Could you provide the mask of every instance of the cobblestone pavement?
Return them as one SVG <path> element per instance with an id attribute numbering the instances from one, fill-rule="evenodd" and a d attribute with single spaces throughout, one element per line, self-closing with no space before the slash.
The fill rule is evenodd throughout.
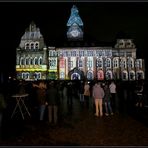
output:
<path id="1" fill-rule="evenodd" d="M 0 145 L 12 146 L 16 145 L 31 146 L 148 146 L 148 126 L 144 125 L 143 123 L 128 115 L 119 114 L 115 114 L 112 116 L 104 116 L 100 118 L 95 117 L 91 107 L 89 110 L 80 108 L 79 100 L 75 100 L 74 105 L 72 112 L 68 112 L 66 107 L 66 103 L 63 104 L 65 105 L 61 110 L 62 112 L 60 113 L 59 124 L 55 125 L 48 124 L 47 121 L 41 123 L 37 120 L 28 119 L 24 121 L 20 120 L 16 120 L 14 119 L 8 120 L 4 126 L 3 133 L 3 137 L 1 138 Z"/>

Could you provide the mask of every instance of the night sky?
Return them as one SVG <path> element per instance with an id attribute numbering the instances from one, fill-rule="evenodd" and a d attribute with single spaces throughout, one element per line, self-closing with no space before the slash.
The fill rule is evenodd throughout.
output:
<path id="1" fill-rule="evenodd" d="M 27 2 L 17 2 L 9 3 L 11 2 L 3 3 L 1 1 L 0 6 L 0 30 L 1 28 L 0 37 L 1 44 L 0 48 L 1 54 L 0 63 L 1 71 L 7 71 L 11 73 L 15 70 L 15 61 L 16 49 L 19 45 L 21 36 L 24 34 L 25 30 L 29 25 L 31 21 L 34 21 L 39 28 L 44 37 L 47 46 L 51 46 L 55 44 L 56 41 L 62 40 L 66 37 L 66 33 L 67 29 L 66 24 L 70 16 L 71 9 L 74 3 L 78 8 L 79 14 L 84 24 L 84 36 L 88 36 L 93 39 L 98 41 L 111 42 L 115 42 L 117 38 L 133 38 L 137 48 L 137 57 L 146 58 L 146 54 L 148 49 L 147 42 L 148 38 L 148 3 L 132 2 L 133 3 L 127 2 L 104 2 L 106 3 L 98 2 L 50 2 L 47 3 L 43 2 L 33 2 L 35 3 Z"/>

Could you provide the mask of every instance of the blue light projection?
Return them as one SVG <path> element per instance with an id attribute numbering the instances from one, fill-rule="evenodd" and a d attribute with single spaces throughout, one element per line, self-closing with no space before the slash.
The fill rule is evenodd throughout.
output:
<path id="1" fill-rule="evenodd" d="M 74 24 L 75 23 L 79 25 L 79 26 L 83 26 L 83 23 L 78 13 L 79 12 L 76 6 L 74 4 L 73 7 L 71 9 L 71 14 L 69 19 L 67 23 L 67 26 L 70 26 Z"/>

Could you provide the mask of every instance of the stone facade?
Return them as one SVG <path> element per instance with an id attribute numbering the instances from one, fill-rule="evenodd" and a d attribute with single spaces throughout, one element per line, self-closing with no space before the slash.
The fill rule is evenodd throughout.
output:
<path id="1" fill-rule="evenodd" d="M 77 46 L 69 47 L 46 47 L 43 36 L 41 35 L 39 27 L 38 29 L 33 21 L 29 26 L 24 35 L 22 36 L 20 44 L 16 51 L 16 70 L 18 79 L 33 80 L 44 80 L 53 79 L 58 80 L 56 79 L 65 80 L 79 80 L 83 79 L 92 80 L 96 79 L 101 80 L 110 80 L 114 79 L 129 80 L 133 81 L 134 80 L 145 79 L 145 70 L 144 59 L 136 59 L 136 47 L 132 39 L 117 39 L 116 44 L 112 47 L 102 47 L 94 46 L 90 47 L 86 46 L 81 47 Z M 67 40 L 77 40 L 79 41 L 83 39 L 83 22 L 78 14 L 78 10 L 76 6 L 73 6 L 71 10 L 71 14 L 67 24 L 68 29 L 67 32 Z"/>

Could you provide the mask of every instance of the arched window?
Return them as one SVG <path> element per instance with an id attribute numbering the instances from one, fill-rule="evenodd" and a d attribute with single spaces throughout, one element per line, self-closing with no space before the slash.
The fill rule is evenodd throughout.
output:
<path id="1" fill-rule="evenodd" d="M 114 58 L 113 61 L 113 67 L 115 68 L 119 68 L 119 59 L 118 58 Z"/>
<path id="2" fill-rule="evenodd" d="M 35 42 L 35 49 L 39 49 L 39 42 Z"/>
<path id="3" fill-rule="evenodd" d="M 83 63 L 82 59 L 79 59 L 78 63 L 78 67 L 81 68 L 83 67 Z"/>
<path id="4" fill-rule="evenodd" d="M 34 75 L 34 79 L 37 80 L 41 79 L 41 72 L 35 72 Z"/>
<path id="5" fill-rule="evenodd" d="M 65 79 L 65 73 L 64 72 L 60 72 L 60 79 Z"/>
<path id="6" fill-rule="evenodd" d="M 135 80 L 135 72 L 133 70 L 129 72 L 129 80 Z"/>
<path id="7" fill-rule="evenodd" d="M 128 75 L 127 71 L 124 70 L 122 73 L 122 80 L 128 80 Z"/>
<path id="8" fill-rule="evenodd" d="M 32 41 L 30 44 L 30 49 L 34 49 L 34 43 Z"/>
<path id="9" fill-rule="evenodd" d="M 33 58 L 31 56 L 30 61 L 30 65 L 33 65 Z"/>
<path id="10" fill-rule="evenodd" d="M 93 80 L 94 76 L 93 77 L 93 72 L 92 71 L 88 71 L 87 74 L 87 79 L 89 80 Z"/>
<path id="11" fill-rule="evenodd" d="M 23 74 L 22 72 L 22 79 L 29 79 L 29 73 L 28 72 L 24 72 Z"/>
<path id="12" fill-rule="evenodd" d="M 24 58 L 22 56 L 20 59 L 20 65 L 24 65 Z"/>
<path id="13" fill-rule="evenodd" d="M 130 68 L 134 68 L 134 62 L 133 58 L 128 58 L 128 67 Z"/>
<path id="14" fill-rule="evenodd" d="M 99 70 L 97 73 L 98 80 L 104 80 L 104 74 L 103 70 Z"/>
<path id="15" fill-rule="evenodd" d="M 126 59 L 124 58 L 122 58 L 120 64 L 121 68 L 125 68 L 123 69 L 127 68 L 126 61 Z"/>
<path id="16" fill-rule="evenodd" d="M 139 80 L 144 79 L 144 72 L 140 70 L 136 72 L 136 79 Z"/>
<path id="17" fill-rule="evenodd" d="M 101 58 L 97 59 L 96 64 L 97 67 L 102 68 L 103 66 L 103 60 L 104 59 Z"/>
<path id="18" fill-rule="evenodd" d="M 38 65 L 38 60 L 36 56 L 34 59 L 34 65 Z"/>
<path id="19" fill-rule="evenodd" d="M 71 80 L 80 80 L 81 79 L 80 74 L 76 73 L 73 73 L 71 76 Z"/>
<path id="20" fill-rule="evenodd" d="M 29 43 L 25 43 L 25 49 L 29 49 Z"/>
<path id="21" fill-rule="evenodd" d="M 29 65 L 30 63 L 29 62 L 29 58 L 27 56 L 25 60 L 25 65 Z"/>
<path id="22" fill-rule="evenodd" d="M 112 59 L 108 58 L 106 60 L 106 67 L 111 68 L 111 60 Z"/>
<path id="23" fill-rule="evenodd" d="M 138 59 L 139 64 L 139 68 L 142 68 L 142 59 Z"/>
<path id="24" fill-rule="evenodd" d="M 106 78 L 107 80 L 111 80 L 113 77 L 112 72 L 113 71 L 110 70 L 106 71 Z"/>
<path id="25" fill-rule="evenodd" d="M 42 57 L 40 57 L 38 63 L 38 65 L 42 65 L 43 59 L 42 61 Z"/>

